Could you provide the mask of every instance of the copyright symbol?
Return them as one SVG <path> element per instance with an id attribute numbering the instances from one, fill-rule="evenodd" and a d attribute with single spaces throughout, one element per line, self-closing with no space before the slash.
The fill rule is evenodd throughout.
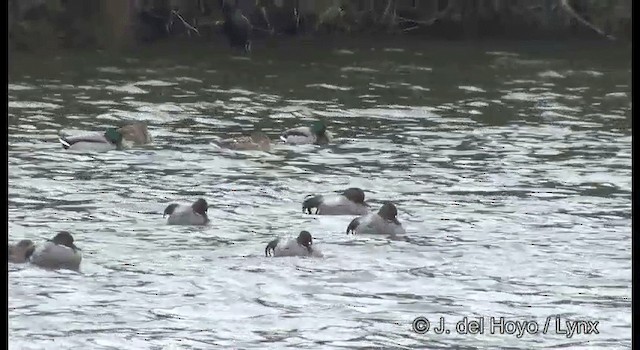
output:
<path id="1" fill-rule="evenodd" d="M 430 328 L 430 323 L 427 318 L 423 317 L 418 317 L 414 319 L 412 323 L 412 327 L 413 331 L 419 334 L 424 334 L 428 332 Z"/>

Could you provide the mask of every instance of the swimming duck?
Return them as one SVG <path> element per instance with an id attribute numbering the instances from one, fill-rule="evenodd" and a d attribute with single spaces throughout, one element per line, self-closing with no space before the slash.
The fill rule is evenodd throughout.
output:
<path id="1" fill-rule="evenodd" d="M 173 203 L 165 208 L 163 218 L 169 216 L 167 223 L 170 225 L 206 225 L 209 221 L 207 214 L 208 208 L 208 204 L 204 199 L 200 198 L 191 205 L 177 204 Z"/>
<path id="2" fill-rule="evenodd" d="M 118 129 L 119 133 L 122 135 L 123 139 L 133 143 L 133 144 L 138 145 L 146 144 L 151 143 L 153 139 L 148 131 L 146 124 L 140 122 L 136 122 L 131 124 L 126 125 Z"/>
<path id="3" fill-rule="evenodd" d="M 302 205 L 303 213 L 306 212 L 311 215 L 311 209 L 316 208 L 315 214 L 322 215 L 364 215 L 369 213 L 368 204 L 364 201 L 365 197 L 364 191 L 359 188 L 348 188 L 340 194 L 334 195 L 310 195 L 306 197 Z"/>
<path id="4" fill-rule="evenodd" d="M 312 243 L 313 239 L 311 235 L 308 231 L 301 231 L 296 239 L 291 239 L 280 245 L 280 239 L 276 239 L 268 243 L 265 249 L 265 256 L 269 256 L 270 251 L 274 257 L 299 256 L 311 256 L 322 257 L 322 254 L 319 250 L 312 247 Z"/>
<path id="5" fill-rule="evenodd" d="M 14 263 L 23 263 L 27 262 L 35 250 L 35 245 L 33 241 L 29 240 L 20 240 L 17 244 L 8 246 L 8 261 Z"/>
<path id="6" fill-rule="evenodd" d="M 331 140 L 331 135 L 323 121 L 317 121 L 310 127 L 300 127 L 289 129 L 284 132 L 280 135 L 280 139 L 289 144 L 316 144 L 321 145 L 328 144 Z"/>
<path id="7" fill-rule="evenodd" d="M 351 221 L 346 230 L 347 234 L 351 233 L 356 234 L 390 234 L 388 235 L 404 234 L 405 230 L 397 219 L 397 209 L 393 203 L 386 201 L 382 206 L 377 213 L 370 213 L 356 218 Z"/>
<path id="8" fill-rule="evenodd" d="M 66 231 L 61 231 L 44 245 L 42 248 L 37 247 L 30 258 L 31 263 L 44 268 L 53 269 L 60 269 L 79 270 L 82 257 L 80 250 L 74 243 L 74 239 L 70 233 Z"/>
<path id="9" fill-rule="evenodd" d="M 240 150 L 259 150 L 267 152 L 270 150 L 270 144 L 271 140 L 265 133 L 259 132 L 254 132 L 249 136 L 241 136 L 234 138 L 230 138 L 221 140 L 216 143 L 221 146 L 229 149 Z"/>
<path id="10" fill-rule="evenodd" d="M 91 151 L 102 152 L 121 148 L 122 146 L 123 135 L 117 128 L 108 128 L 103 134 L 97 133 L 75 136 L 68 136 L 62 135 L 58 138 L 64 149 L 68 150 Z"/>

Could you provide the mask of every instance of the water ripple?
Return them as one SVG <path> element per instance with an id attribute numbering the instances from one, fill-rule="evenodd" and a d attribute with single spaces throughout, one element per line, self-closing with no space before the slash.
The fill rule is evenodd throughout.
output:
<path id="1" fill-rule="evenodd" d="M 82 272 L 48 271 L 25 265 L 9 265 L 9 339 L 11 348 L 213 348 L 418 348 L 455 349 L 498 348 L 626 348 L 631 340 L 631 166 L 630 81 L 627 67 L 610 67 L 597 60 L 578 61 L 502 51 L 479 52 L 472 67 L 452 64 L 449 55 L 409 55 L 397 49 L 377 50 L 380 60 L 372 60 L 370 51 L 340 50 L 325 61 L 283 64 L 275 60 L 222 60 L 215 68 L 201 62 L 178 65 L 166 58 L 148 61 L 135 58 L 96 63 L 78 79 L 72 63 L 52 78 L 13 75 L 8 91 L 9 240 L 32 239 L 41 242 L 58 230 L 71 230 L 84 254 Z M 306 195 L 331 192 L 354 186 L 363 187 L 374 210 L 387 200 L 395 201 L 407 233 L 404 237 L 352 236 L 344 232 L 352 217 L 321 217 L 302 214 L 301 203 Z M 419 315 L 434 321 L 443 316 L 451 330 L 462 317 L 499 317 L 543 323 L 547 316 L 599 320 L 601 335 L 490 335 L 420 335 L 411 331 L 411 321 Z M 135 120 L 146 122 L 155 140 L 152 145 L 100 154 L 64 153 L 57 140 L 59 131 L 97 130 Z M 275 140 L 283 129 L 308 124 L 323 117 L 337 140 L 327 147 L 274 144 L 272 152 L 237 152 L 213 147 L 215 140 L 260 129 Z M 265 243 L 277 237 L 292 237 L 305 228 L 326 258 L 264 258 Z M 193 201 L 197 197 L 207 198 L 212 225 L 205 227 L 167 226 L 161 215 L 168 203 Z M 245 70 L 231 82 L 224 71 L 239 68 Z"/>

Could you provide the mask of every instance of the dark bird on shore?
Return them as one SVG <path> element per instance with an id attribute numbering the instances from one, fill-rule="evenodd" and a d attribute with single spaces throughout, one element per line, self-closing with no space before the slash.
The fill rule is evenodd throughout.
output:
<path id="1" fill-rule="evenodd" d="M 231 48 L 237 48 L 242 49 L 245 53 L 249 53 L 251 50 L 251 42 L 249 38 L 252 30 L 252 26 L 249 20 L 242 13 L 241 9 L 237 7 L 236 1 L 233 1 L 233 5 L 231 4 L 232 0 L 220 0 L 220 4 L 224 20 L 222 29 L 224 34 L 227 36 Z"/>

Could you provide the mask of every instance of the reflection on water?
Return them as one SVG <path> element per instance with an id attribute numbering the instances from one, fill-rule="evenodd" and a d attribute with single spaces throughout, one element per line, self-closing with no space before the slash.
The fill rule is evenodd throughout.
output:
<path id="1" fill-rule="evenodd" d="M 9 348 L 287 348 L 471 348 L 630 347 L 631 334 L 631 138 L 630 59 L 601 49 L 552 51 L 443 48 L 400 50 L 389 44 L 387 50 L 353 49 L 330 52 L 305 52 L 301 59 L 273 57 L 261 52 L 244 61 L 226 57 L 104 58 L 57 57 L 45 73 L 14 66 L 9 87 L 9 240 L 50 238 L 56 230 L 71 230 L 84 253 L 82 273 L 46 271 L 23 265 L 9 265 Z M 351 216 L 321 217 L 302 214 L 301 203 L 307 194 L 328 192 L 361 186 L 375 209 L 384 200 L 394 200 L 408 235 L 402 238 L 345 235 Z M 599 321 L 599 335 L 527 334 L 523 336 L 488 334 L 455 335 L 455 322 L 468 315 L 538 321 L 541 330 L 547 315 Z M 155 143 L 129 150 L 95 154 L 65 153 L 56 139 L 60 131 L 96 130 L 134 120 L 147 122 Z M 286 128 L 310 124 L 319 117 L 327 121 L 336 141 L 327 147 L 276 145 L 271 152 L 234 152 L 214 147 L 214 141 L 260 129 L 274 139 Z M 278 236 L 295 236 L 303 228 L 311 232 L 325 259 L 286 258 L 268 259 L 263 256 L 266 243 Z M 205 227 L 166 226 L 161 213 L 169 202 L 191 202 L 197 197 L 207 198 L 212 225 Z M 413 318 L 444 316 L 451 333 L 418 335 L 410 329 Z"/>

